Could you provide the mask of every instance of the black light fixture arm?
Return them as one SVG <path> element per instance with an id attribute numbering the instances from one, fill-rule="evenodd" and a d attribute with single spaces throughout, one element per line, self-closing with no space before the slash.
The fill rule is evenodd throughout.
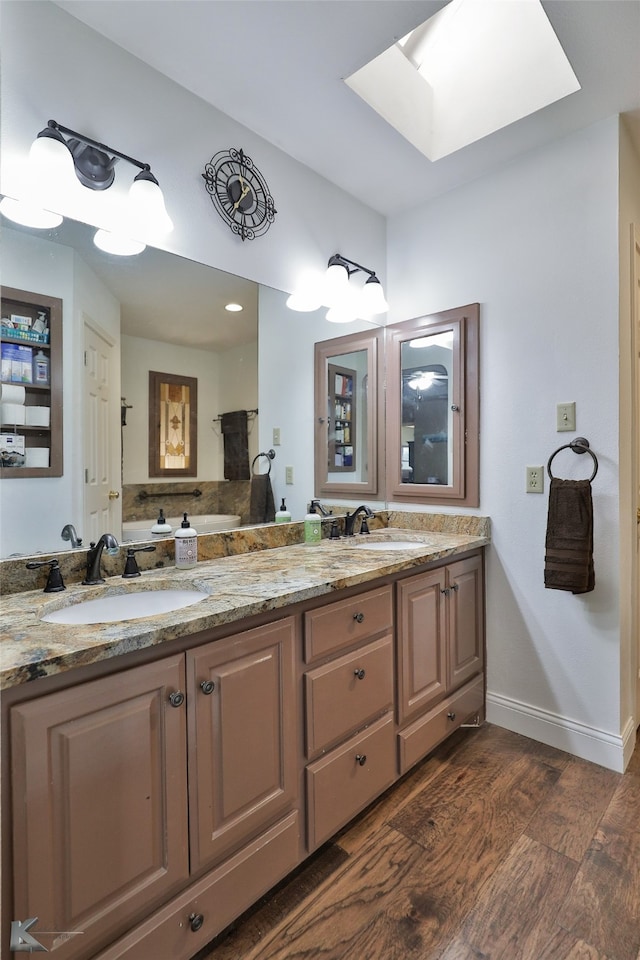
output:
<path id="1" fill-rule="evenodd" d="M 47 126 L 52 129 L 57 131 L 63 135 L 68 136 L 104 153 L 110 155 L 114 158 L 124 160 L 144 171 L 150 171 L 150 165 L 142 162 L 93 139 L 64 126 L 53 120 L 49 120 Z"/>
<path id="2" fill-rule="evenodd" d="M 340 265 L 345 267 L 349 277 L 353 274 L 359 271 L 366 272 L 369 276 L 377 279 L 376 275 L 374 271 L 360 264 L 345 257 L 338 253 L 337 253 L 329 259 L 328 266 Z"/>

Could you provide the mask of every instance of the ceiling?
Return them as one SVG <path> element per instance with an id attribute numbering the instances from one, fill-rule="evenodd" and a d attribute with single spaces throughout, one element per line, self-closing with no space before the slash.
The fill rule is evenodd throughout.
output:
<path id="1" fill-rule="evenodd" d="M 428 160 L 369 107 L 342 80 L 443 7 L 442 0 L 172 0 L 57 0 L 58 6 L 385 216 L 402 212 L 510 162 L 520 154 L 617 113 L 625 113 L 640 152 L 640 0 L 546 0 L 544 8 L 582 87 L 579 91 L 434 163 Z M 484 51 L 478 50 L 478 67 Z"/>

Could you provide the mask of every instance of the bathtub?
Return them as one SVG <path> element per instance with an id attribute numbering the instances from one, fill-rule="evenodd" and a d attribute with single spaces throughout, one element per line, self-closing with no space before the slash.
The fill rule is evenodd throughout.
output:
<path id="1" fill-rule="evenodd" d="M 150 540 L 174 535 L 175 530 L 179 527 L 183 519 L 182 515 L 178 517 L 167 517 L 166 522 L 172 527 L 172 532 L 164 534 L 153 534 L 150 528 L 155 524 L 155 520 L 125 521 L 122 525 L 122 542 L 145 540 Z M 232 529 L 240 525 L 241 519 L 239 515 L 214 514 L 202 515 L 189 515 L 189 522 L 198 534 L 207 534 Z"/>

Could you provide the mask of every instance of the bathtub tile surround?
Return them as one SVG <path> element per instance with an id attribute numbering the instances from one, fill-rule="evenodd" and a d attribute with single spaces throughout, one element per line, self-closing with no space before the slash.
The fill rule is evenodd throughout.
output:
<path id="1" fill-rule="evenodd" d="M 239 515 L 241 525 L 249 522 L 250 481 L 188 481 L 156 483 L 124 484 L 122 490 L 122 521 L 150 520 L 154 522 L 157 517 L 159 508 L 164 510 L 165 517 L 174 516 L 182 513 L 186 510 L 189 514 L 220 514 Z M 139 492 L 144 491 L 155 494 L 173 494 L 182 490 L 186 493 L 185 497 L 171 496 L 164 498 L 155 496 L 144 500 L 139 500 Z M 201 491 L 202 496 L 195 498 L 189 495 L 196 488 Z"/>

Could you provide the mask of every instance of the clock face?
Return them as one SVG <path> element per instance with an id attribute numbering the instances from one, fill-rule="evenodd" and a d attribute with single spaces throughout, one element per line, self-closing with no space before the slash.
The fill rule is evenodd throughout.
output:
<path id="1" fill-rule="evenodd" d="M 233 232 L 243 240 L 250 240 L 265 233 L 274 221 L 276 213 L 273 199 L 263 176 L 250 158 L 240 149 L 231 148 L 217 153 L 205 167 L 203 175 L 206 188 L 217 211 Z"/>

